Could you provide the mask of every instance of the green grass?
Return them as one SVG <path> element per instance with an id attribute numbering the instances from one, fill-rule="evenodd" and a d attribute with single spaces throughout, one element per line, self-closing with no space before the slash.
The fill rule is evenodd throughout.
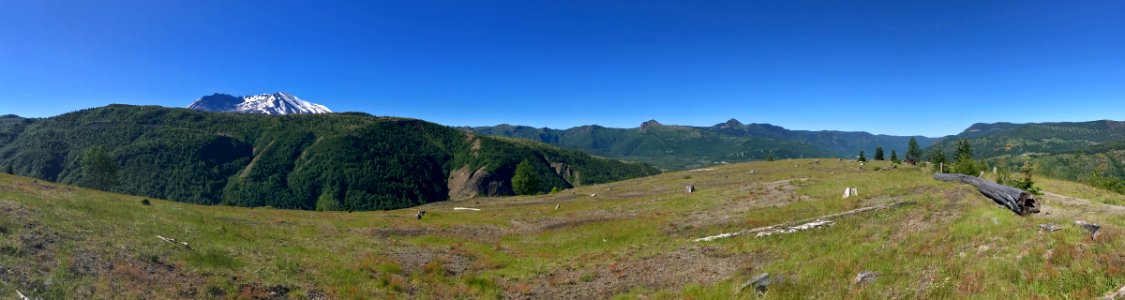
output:
<path id="1" fill-rule="evenodd" d="M 322 295 L 343 299 L 396 298 L 612 297 L 623 299 L 713 299 L 758 297 L 751 291 L 734 291 L 746 280 L 762 271 L 785 278 L 770 287 L 764 298 L 1092 298 L 1125 283 L 1125 260 L 1122 215 L 1095 205 L 1119 203 L 1123 196 L 1071 182 L 1037 178 L 1045 191 L 1093 201 L 1090 206 L 1059 206 L 1055 213 L 1021 217 L 997 207 L 967 185 L 938 182 L 923 168 L 905 167 L 887 170 L 887 162 L 872 162 L 860 168 L 855 162 L 826 159 L 760 162 L 678 172 L 607 184 L 581 187 L 549 195 L 475 199 L 428 204 L 423 207 L 382 212 L 319 212 L 195 205 L 157 200 L 147 207 L 136 197 L 92 191 L 0 174 L 0 266 L 14 271 L 0 282 L 0 295 L 13 295 L 15 289 L 42 298 L 240 298 L 280 285 L 289 289 L 289 297 L 299 299 Z M 691 242 L 694 238 L 814 217 L 860 207 L 909 200 L 913 205 L 839 218 L 833 227 L 759 238 L 743 236 L 706 243 Z M 1092 241 L 1071 223 L 1078 217 L 1105 225 L 1100 239 Z M 864 286 L 852 283 L 857 272 L 879 272 L 877 280 Z M 1040 232 L 1038 224 L 1059 223 L 1065 229 L 1054 233 Z M 848 186 L 857 188 L 861 196 L 841 200 L 841 191 Z M 156 234 L 185 241 L 190 247 L 159 241 Z M 421 221 L 414 218 L 417 208 L 429 211 Z M 476 207 L 482 211 L 453 211 L 452 207 Z M 699 191 L 685 195 L 685 185 L 694 184 Z M 789 185 L 774 182 L 800 178 Z M 560 291 L 591 292 L 587 294 L 564 294 Z"/>

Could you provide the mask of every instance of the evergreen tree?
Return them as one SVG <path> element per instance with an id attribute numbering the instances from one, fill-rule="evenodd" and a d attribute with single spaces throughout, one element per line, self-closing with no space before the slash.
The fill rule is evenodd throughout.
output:
<path id="1" fill-rule="evenodd" d="M 515 193 L 522 195 L 532 195 L 540 193 L 539 186 L 540 181 L 534 167 L 530 161 L 525 159 L 518 164 L 515 169 L 515 173 L 512 179 L 512 186 Z"/>
<path id="2" fill-rule="evenodd" d="M 1033 194 L 1036 195 L 1042 195 L 1042 191 L 1035 184 L 1032 178 L 1033 169 L 1029 162 L 1021 169 L 1022 177 L 1023 178 L 1015 179 L 1008 175 L 1006 171 L 998 175 L 998 183 L 1018 188 Z"/>
<path id="3" fill-rule="evenodd" d="M 117 181 L 119 168 L 114 160 L 105 148 L 100 146 L 96 146 L 88 149 L 84 154 L 81 162 L 86 185 L 97 189 L 106 190 L 115 185 Z"/>
<path id="4" fill-rule="evenodd" d="M 968 175 L 977 176 L 980 170 L 984 168 L 983 163 L 978 162 L 973 160 L 972 155 L 972 151 L 970 143 L 966 140 L 963 139 L 958 141 L 958 144 L 954 159 L 953 172 Z"/>
<path id="5" fill-rule="evenodd" d="M 866 162 L 867 160 L 865 156 L 865 155 L 864 151 L 861 150 L 859 154 L 859 156 L 858 161 L 862 162 Z"/>
<path id="6" fill-rule="evenodd" d="M 769 161 L 775 161 L 775 158 L 772 153 L 769 153 L 766 160 Z"/>
<path id="7" fill-rule="evenodd" d="M 878 161 L 880 161 L 884 160 L 884 152 L 882 147 L 880 146 L 876 148 L 874 155 L 874 159 Z"/>
<path id="8" fill-rule="evenodd" d="M 919 146 L 915 139 L 916 138 L 911 137 L 908 144 L 908 151 L 906 154 L 906 162 L 913 165 L 920 161 L 922 155 L 922 151 Z"/>
<path id="9" fill-rule="evenodd" d="M 900 161 L 898 159 L 897 154 L 895 150 L 892 150 L 891 156 L 890 159 L 892 162 L 893 163 L 900 163 Z"/>
<path id="10" fill-rule="evenodd" d="M 958 143 L 954 158 L 954 161 L 960 161 L 964 159 L 972 160 L 972 151 L 970 143 L 964 139 L 960 139 Z"/>
<path id="11" fill-rule="evenodd" d="M 943 150 L 939 148 L 936 148 L 931 156 L 931 162 L 934 168 L 940 172 L 944 172 L 949 169 L 947 159 Z M 941 168 L 944 166 L 944 169 Z"/>
<path id="12" fill-rule="evenodd" d="M 321 195 L 317 199 L 315 209 L 318 211 L 338 211 L 343 210 L 338 199 L 341 198 L 339 191 L 334 185 L 329 185 Z"/>

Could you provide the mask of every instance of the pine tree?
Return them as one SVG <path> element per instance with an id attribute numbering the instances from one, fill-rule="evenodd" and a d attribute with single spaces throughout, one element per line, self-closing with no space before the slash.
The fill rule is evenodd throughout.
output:
<path id="1" fill-rule="evenodd" d="M 535 171 L 534 167 L 529 160 L 524 160 L 516 166 L 514 175 L 512 178 L 512 183 L 513 191 L 521 195 L 529 195 L 540 194 L 540 181 Z"/>
<path id="2" fill-rule="evenodd" d="M 949 169 L 948 163 L 945 154 L 943 150 L 939 148 L 936 148 L 931 156 L 931 162 L 934 168 L 939 170 L 939 172 L 943 172 Z M 943 165 L 945 169 L 941 169 Z"/>
<path id="3" fill-rule="evenodd" d="M 891 156 L 890 159 L 892 162 L 893 163 L 900 163 L 900 161 L 898 159 L 897 154 L 895 150 L 892 150 Z"/>
<path id="4" fill-rule="evenodd" d="M 862 162 L 866 162 L 867 160 L 865 156 L 865 155 L 864 151 L 861 150 L 859 154 L 859 156 L 858 161 Z"/>
<path id="5" fill-rule="evenodd" d="M 919 146 L 915 138 L 911 137 L 908 144 L 908 151 L 906 154 L 906 162 L 913 165 L 920 161 L 922 155 L 922 151 Z"/>
<path id="6" fill-rule="evenodd" d="M 963 174 L 976 176 L 978 172 L 982 169 L 981 164 L 973 160 L 972 155 L 972 151 L 970 143 L 966 140 L 963 139 L 958 141 L 958 144 L 954 159 L 954 165 L 953 172 Z"/>
<path id="7" fill-rule="evenodd" d="M 775 158 L 772 153 L 769 153 L 766 160 L 769 161 L 775 161 Z"/>
<path id="8" fill-rule="evenodd" d="M 109 154 L 105 147 L 96 146 L 88 149 L 84 154 L 81 163 L 84 176 L 88 186 L 98 189 L 107 190 L 116 184 L 119 168 L 113 158 Z"/>
<path id="9" fill-rule="evenodd" d="M 874 154 L 874 159 L 878 161 L 880 161 L 884 160 L 884 152 L 882 147 L 877 147 Z"/>
<path id="10" fill-rule="evenodd" d="M 972 151 L 970 143 L 966 140 L 963 139 L 958 141 L 958 143 L 954 158 L 954 161 L 960 161 L 963 159 L 972 159 Z"/>

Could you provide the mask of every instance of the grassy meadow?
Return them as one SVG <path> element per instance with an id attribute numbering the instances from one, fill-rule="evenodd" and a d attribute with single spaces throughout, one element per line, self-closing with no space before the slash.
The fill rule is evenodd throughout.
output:
<path id="1" fill-rule="evenodd" d="M 906 166 L 890 169 L 890 162 L 871 162 L 862 167 L 853 161 L 803 159 L 725 165 L 571 189 L 548 195 L 474 199 L 433 203 L 414 208 L 375 212 L 322 212 L 195 205 L 153 199 L 101 192 L 0 174 L 0 298 L 21 292 L 36 299 L 122 298 L 272 299 L 465 298 L 575 298 L 662 299 L 917 298 L 1090 299 L 1125 284 L 1125 196 L 1066 181 L 1037 178 L 1045 192 L 1043 213 L 1023 218 L 999 207 L 967 185 L 935 181 L 927 168 Z M 747 235 L 707 242 L 691 241 L 700 237 L 805 219 L 867 206 L 906 201 L 909 205 L 837 218 L 833 226 L 765 237 Z M 779 278 L 764 295 L 738 286 L 760 272 Z M 1097 240 L 1073 224 L 1078 219 L 1103 225 Z M 855 283 L 856 274 L 867 271 L 879 273 L 873 283 Z M 1043 223 L 1056 223 L 1064 229 L 1051 233 L 1038 228 Z M 845 187 L 856 187 L 860 196 L 840 199 Z M 161 240 L 157 235 L 186 242 L 187 246 Z M 699 190 L 686 194 L 689 183 Z"/>

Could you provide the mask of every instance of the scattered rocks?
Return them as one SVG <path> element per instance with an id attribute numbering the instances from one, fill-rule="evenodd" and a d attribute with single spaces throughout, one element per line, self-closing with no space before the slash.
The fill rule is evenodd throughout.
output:
<path id="1" fill-rule="evenodd" d="M 857 274 L 855 280 L 855 284 L 864 285 L 875 281 L 880 273 L 875 272 L 865 271 Z"/>
<path id="2" fill-rule="evenodd" d="M 1039 227 L 1040 229 L 1045 230 L 1049 232 L 1052 232 L 1057 231 L 1062 229 L 1062 227 L 1056 224 L 1052 223 L 1048 223 L 1044 224 L 1040 224 Z"/>
<path id="3" fill-rule="evenodd" d="M 858 190 L 852 187 L 846 187 L 844 191 L 842 199 L 846 199 L 850 197 L 858 196 Z"/>
<path id="4" fill-rule="evenodd" d="M 252 299 L 288 299 L 291 291 L 289 287 L 280 285 L 264 287 L 256 283 L 254 284 L 243 284 L 239 289 L 238 294 L 239 298 Z"/>

